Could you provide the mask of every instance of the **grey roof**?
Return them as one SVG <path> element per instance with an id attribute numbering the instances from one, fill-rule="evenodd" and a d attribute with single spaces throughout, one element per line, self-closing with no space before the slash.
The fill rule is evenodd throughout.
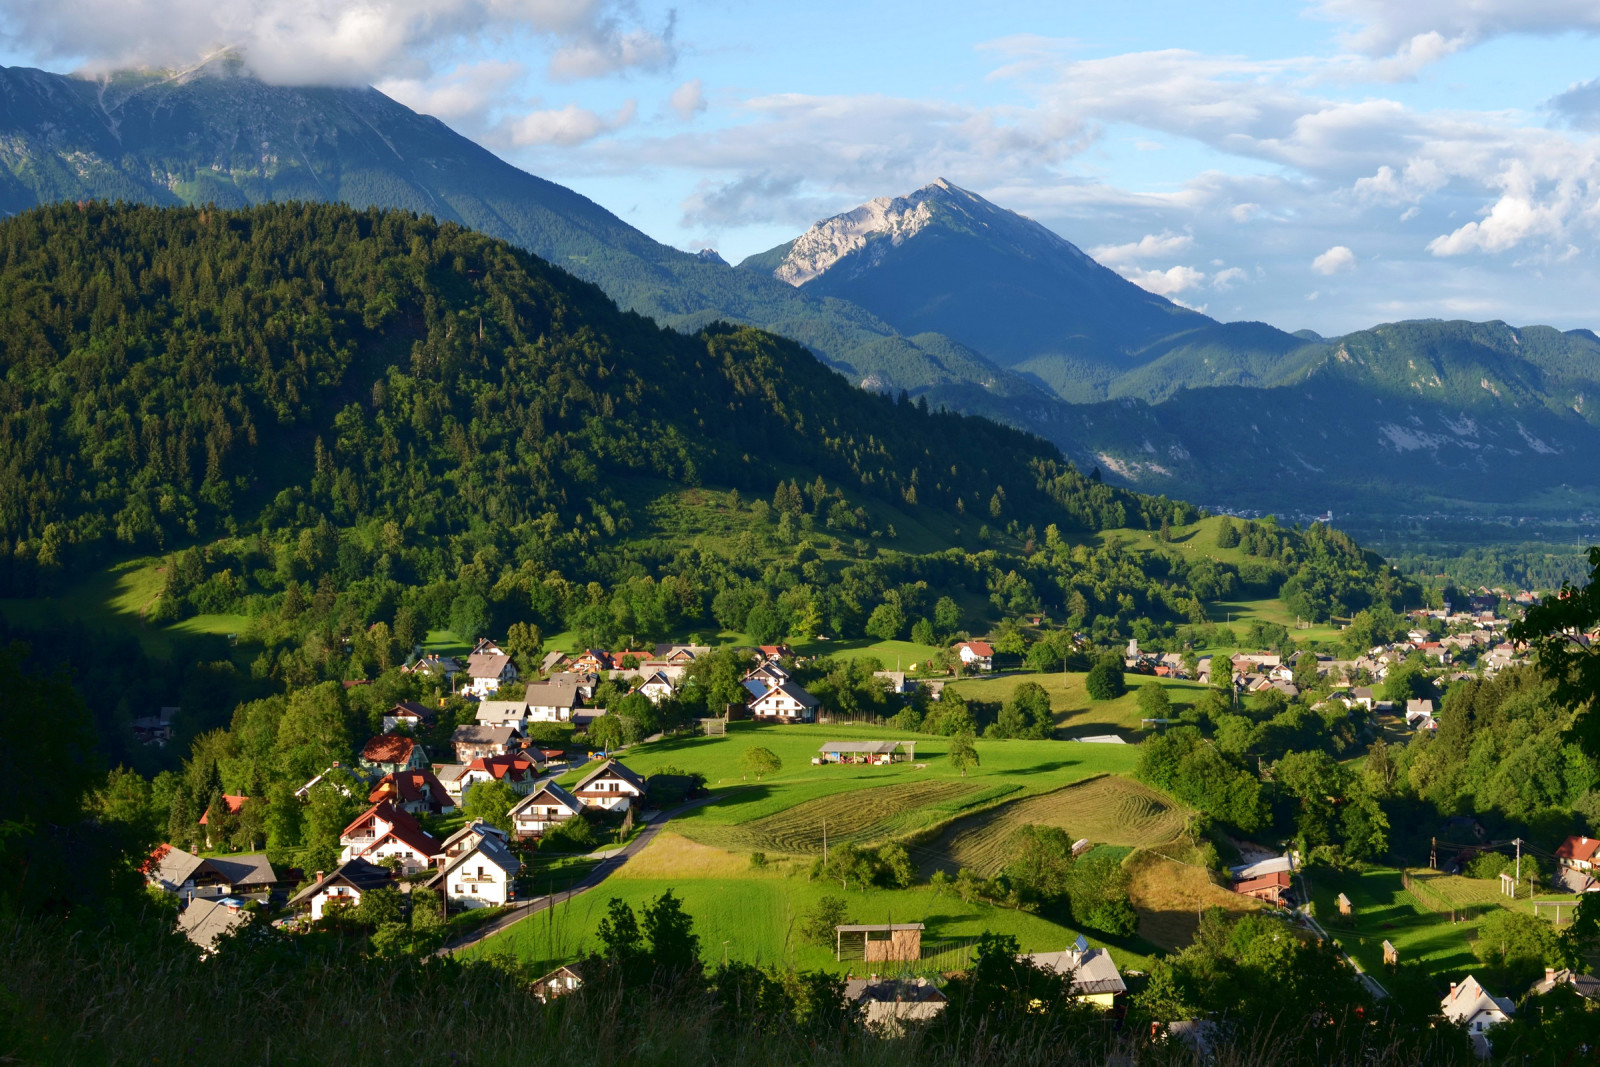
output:
<path id="1" fill-rule="evenodd" d="M 480 702 L 475 719 L 480 723 L 497 723 L 512 719 L 525 719 L 527 712 L 527 703 L 522 700 L 488 700 Z"/>
<path id="2" fill-rule="evenodd" d="M 392 879 L 389 871 L 361 857 L 355 857 L 296 894 L 287 902 L 292 906 L 312 899 L 319 892 L 333 883 L 342 882 L 362 891 L 380 888 L 391 883 Z"/>
<path id="3" fill-rule="evenodd" d="M 943 992 L 923 978 L 887 978 L 862 979 L 858 978 L 848 979 L 845 984 L 845 999 L 850 1002 L 876 1001 L 882 1003 L 944 1003 L 947 999 Z"/>
<path id="4" fill-rule="evenodd" d="M 566 653 L 558 650 L 552 650 L 545 655 L 541 661 L 541 671 L 547 672 L 553 667 L 557 665 L 566 657 Z"/>
<path id="5" fill-rule="evenodd" d="M 495 727 L 478 724 L 464 724 L 457 727 L 451 737 L 452 744 L 508 744 L 513 738 L 521 736 L 515 727 Z"/>
<path id="6" fill-rule="evenodd" d="M 1058 953 L 1038 953 L 1024 957 L 1042 968 L 1073 975 L 1071 990 L 1076 995 L 1088 995 L 1125 992 L 1127 987 L 1110 953 L 1102 948 L 1073 947 Z M 1079 945 L 1087 945 L 1080 936 Z"/>
<path id="7" fill-rule="evenodd" d="M 240 909 L 240 902 L 231 898 L 217 901 L 196 898 L 179 914 L 178 927 L 193 943 L 204 949 L 210 949 L 219 937 L 235 927 L 248 921 L 248 915 Z"/>
<path id="8" fill-rule="evenodd" d="M 208 868 L 229 884 L 246 889 L 253 887 L 269 887 L 277 880 L 266 854 L 251 854 L 222 857 L 200 857 L 175 846 L 167 845 L 152 875 L 167 892 L 176 892 L 185 883 Z"/>
<path id="9" fill-rule="evenodd" d="M 872 742 L 866 741 L 831 741 L 825 743 L 820 747 L 819 751 L 826 753 L 892 754 L 898 751 L 901 743 L 897 741 Z"/>
<path id="10" fill-rule="evenodd" d="M 529 683 L 526 688 L 523 702 L 528 705 L 544 707 L 573 707 L 579 700 L 577 676 L 556 676 L 545 683 Z"/>
<path id="11" fill-rule="evenodd" d="M 480 652 L 470 656 L 468 662 L 468 672 L 471 677 L 495 679 L 500 677 L 510 665 L 510 656 L 502 652 Z"/>
<path id="12" fill-rule="evenodd" d="M 236 856 L 210 857 L 206 861 L 232 884 L 239 887 L 258 886 L 269 886 L 278 880 L 266 854 L 245 854 Z"/>
<path id="13" fill-rule="evenodd" d="M 902 924 L 855 924 L 839 925 L 835 927 L 836 932 L 871 932 L 924 930 L 925 926 L 921 923 L 904 923 Z"/>
<path id="14" fill-rule="evenodd" d="M 801 686 L 789 681 L 783 681 L 764 692 L 757 694 L 757 701 L 775 691 L 780 692 L 803 707 L 816 707 L 820 702 Z"/>
<path id="15" fill-rule="evenodd" d="M 440 883 L 450 873 L 475 856 L 481 857 L 499 867 L 508 874 L 514 875 L 521 870 L 521 863 L 498 836 L 487 834 L 480 834 L 477 844 L 461 853 L 440 870 L 438 874 L 428 880 L 429 885 Z"/>

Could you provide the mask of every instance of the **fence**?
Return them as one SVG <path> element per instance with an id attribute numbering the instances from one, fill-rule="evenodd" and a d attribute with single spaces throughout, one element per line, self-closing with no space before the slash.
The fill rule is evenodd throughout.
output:
<path id="1" fill-rule="evenodd" d="M 1497 905 L 1481 903 L 1458 904 L 1426 884 L 1426 879 L 1412 876 L 1408 870 L 1403 870 L 1401 876 L 1403 888 L 1425 907 L 1440 914 L 1450 914 L 1452 922 L 1468 921 L 1496 909 Z"/>

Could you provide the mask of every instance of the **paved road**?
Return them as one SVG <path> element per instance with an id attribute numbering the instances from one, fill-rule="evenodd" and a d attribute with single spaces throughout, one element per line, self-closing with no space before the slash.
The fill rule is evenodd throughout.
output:
<path id="1" fill-rule="evenodd" d="M 658 815 L 640 834 L 621 848 L 604 853 L 605 858 L 583 878 L 562 891 L 520 902 L 481 926 L 440 948 L 436 955 L 447 955 L 480 941 L 509 927 L 522 920 L 592 889 L 651 842 L 670 819 L 685 812 L 723 798 L 727 792 L 694 800 Z"/>

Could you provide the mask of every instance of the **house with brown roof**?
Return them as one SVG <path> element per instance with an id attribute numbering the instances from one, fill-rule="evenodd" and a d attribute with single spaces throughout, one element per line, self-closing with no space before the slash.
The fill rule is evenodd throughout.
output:
<path id="1" fill-rule="evenodd" d="M 245 803 L 251 798 L 241 795 L 235 795 L 223 794 L 221 798 L 225 814 L 229 816 L 237 816 L 242 813 Z M 198 825 L 205 828 L 205 843 L 208 850 L 212 848 L 211 825 L 213 813 L 209 805 L 207 809 L 199 819 Z"/>
<path id="2" fill-rule="evenodd" d="M 374 785 L 367 799 L 374 804 L 389 799 L 401 810 L 414 815 L 423 813 L 446 814 L 454 810 L 458 800 L 453 797 L 431 768 L 385 774 Z"/>
<path id="3" fill-rule="evenodd" d="M 427 756 L 422 746 L 410 737 L 400 734 L 382 734 L 369 739 L 359 756 L 359 764 L 367 771 L 381 775 L 404 771 L 425 769 L 429 766 Z"/>
<path id="4" fill-rule="evenodd" d="M 794 650 L 785 644 L 778 644 L 774 645 L 762 645 L 757 647 L 764 663 L 775 663 L 783 659 L 793 660 L 795 656 Z"/>
<path id="5" fill-rule="evenodd" d="M 977 671 L 992 671 L 994 650 L 990 643 L 982 641 L 966 641 L 956 644 L 955 650 L 965 669 Z"/>
<path id="6" fill-rule="evenodd" d="M 582 778 L 571 790 L 571 794 L 586 806 L 612 811 L 621 811 L 640 806 L 647 793 L 647 786 L 644 780 L 616 759 L 608 759 L 598 768 Z"/>
<path id="7" fill-rule="evenodd" d="M 791 681 L 784 681 L 766 688 L 746 703 L 750 713 L 757 720 L 784 722 L 813 722 L 821 703 L 800 685 Z"/>
<path id="8" fill-rule="evenodd" d="M 496 691 L 503 685 L 517 680 L 517 670 L 509 654 L 492 641 L 479 639 L 468 658 L 466 669 L 468 681 L 465 691 L 485 698 Z"/>
<path id="9" fill-rule="evenodd" d="M 390 858 L 398 860 L 403 873 L 410 873 L 428 866 L 437 849 L 438 842 L 421 828 L 413 816 L 397 807 L 393 800 L 385 799 L 376 803 L 350 823 L 340 834 L 340 862 L 346 862 L 358 858 L 377 863 Z"/>
<path id="10" fill-rule="evenodd" d="M 477 724 L 464 724 L 457 727 L 451 738 L 457 762 L 466 764 L 477 758 L 502 755 L 519 747 L 517 743 L 522 739 L 522 733 L 514 727 L 494 727 Z"/>
<path id="11" fill-rule="evenodd" d="M 533 787 L 543 767 L 531 756 L 520 752 L 490 757 L 481 757 L 468 763 L 460 776 L 460 795 L 464 798 L 475 783 L 486 781 L 502 781 L 519 795 L 526 795 Z"/>
<path id="12" fill-rule="evenodd" d="M 292 908 L 308 911 L 313 922 L 321 920 L 331 909 L 357 906 L 365 893 L 392 885 L 393 877 L 388 870 L 363 858 L 358 857 L 347 861 L 331 873 L 317 871 L 312 882 L 293 896 L 288 903 Z"/>
<path id="13" fill-rule="evenodd" d="M 538 839 L 545 833 L 571 818 L 583 816 L 584 802 L 552 780 L 520 799 L 509 811 L 515 835 L 520 839 Z"/>
<path id="14" fill-rule="evenodd" d="M 1239 881 L 1232 886 L 1234 892 L 1269 902 L 1277 906 L 1284 906 L 1286 902 L 1292 902 L 1292 877 L 1286 870 L 1272 873 Z"/>
<path id="15" fill-rule="evenodd" d="M 243 910 L 244 902 L 234 897 L 225 897 L 218 900 L 209 900 L 198 897 L 190 900 L 187 906 L 179 913 L 177 928 L 193 943 L 201 948 L 203 954 L 209 954 L 219 938 L 249 921 L 249 914 Z"/>
<path id="16" fill-rule="evenodd" d="M 414 732 L 433 726 L 438 719 L 435 711 L 416 701 L 405 700 L 397 703 L 383 716 L 382 725 L 385 733 L 391 733 L 401 728 Z"/>
<path id="17" fill-rule="evenodd" d="M 581 676 L 573 673 L 565 673 L 552 676 L 544 683 L 531 683 L 526 686 L 523 699 L 527 709 L 527 716 L 530 721 L 563 722 L 570 721 L 575 710 L 582 706 Z"/>

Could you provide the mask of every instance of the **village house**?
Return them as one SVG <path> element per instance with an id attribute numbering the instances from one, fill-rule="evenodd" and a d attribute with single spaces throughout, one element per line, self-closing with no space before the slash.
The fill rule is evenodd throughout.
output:
<path id="1" fill-rule="evenodd" d="M 652 704 L 658 704 L 673 697 L 676 691 L 664 672 L 657 670 L 635 690 L 650 700 Z"/>
<path id="2" fill-rule="evenodd" d="M 515 836 L 520 839 L 537 839 L 549 830 L 569 819 L 582 816 L 584 803 L 570 792 L 550 781 L 517 802 L 509 811 Z"/>
<path id="3" fill-rule="evenodd" d="M 1562 872 L 1562 883 L 1573 891 L 1586 892 L 1592 888 L 1600 890 L 1600 839 L 1574 835 L 1567 837 L 1553 853 Z"/>
<path id="4" fill-rule="evenodd" d="M 1487 1058 L 1490 1052 L 1490 1044 L 1486 1035 L 1489 1030 L 1509 1020 L 1516 1010 L 1510 999 L 1491 995 L 1470 975 L 1460 983 L 1452 983 L 1450 991 L 1441 1001 L 1442 1013 L 1450 1022 L 1464 1025 L 1472 1039 L 1475 1051 L 1480 1058 Z"/>
<path id="5" fill-rule="evenodd" d="M 173 737 L 173 725 L 181 709 L 174 706 L 160 707 L 156 715 L 135 718 L 131 724 L 135 738 L 140 743 L 149 746 L 164 747 Z"/>
<path id="6" fill-rule="evenodd" d="M 383 734 L 372 738 L 364 747 L 359 758 L 360 766 L 369 773 L 378 775 L 427 769 L 429 763 L 423 747 L 411 738 L 401 734 Z"/>
<path id="7" fill-rule="evenodd" d="M 299 910 L 308 910 L 312 921 L 319 921 L 333 908 L 357 906 L 366 892 L 393 885 L 393 877 L 387 869 L 359 857 L 347 861 L 331 873 L 317 872 L 311 884 L 298 892 L 289 901 L 289 906 Z"/>
<path id="8" fill-rule="evenodd" d="M 534 982 L 532 987 L 533 995 L 541 1001 L 547 1002 L 551 999 L 573 992 L 584 985 L 589 967 L 583 959 L 558 968 Z"/>
<path id="9" fill-rule="evenodd" d="M 250 798 L 240 795 L 223 794 L 221 800 L 226 814 L 230 816 L 238 816 L 243 810 L 245 804 Z M 212 812 L 210 806 L 200 817 L 198 825 L 205 828 L 205 845 L 208 850 L 214 847 L 211 835 Z"/>
<path id="10" fill-rule="evenodd" d="M 456 831 L 445 840 L 431 859 L 432 867 L 443 867 L 466 852 L 476 847 L 480 839 L 486 837 L 493 837 L 509 847 L 511 838 L 504 830 L 477 818 Z"/>
<path id="11" fill-rule="evenodd" d="M 763 663 L 774 664 L 781 660 L 788 660 L 792 661 L 797 658 L 793 649 L 785 644 L 763 645 L 757 647 Z"/>
<path id="12" fill-rule="evenodd" d="M 753 678 L 745 685 L 754 697 L 746 703 L 750 714 L 758 720 L 789 722 L 813 722 L 820 702 L 796 682 L 786 681 L 758 689 L 754 687 L 763 684 Z"/>
<path id="13" fill-rule="evenodd" d="M 481 757 L 504 755 L 516 748 L 523 734 L 515 727 L 493 727 L 476 724 L 464 724 L 457 727 L 451 738 L 457 761 L 464 764 Z"/>
<path id="14" fill-rule="evenodd" d="M 464 691 L 485 699 L 504 685 L 517 680 L 517 670 L 509 654 L 492 641 L 485 639 L 479 639 L 468 657 L 466 668 L 468 680 Z"/>
<path id="15" fill-rule="evenodd" d="M 491 757 L 481 757 L 468 763 L 459 778 L 459 792 L 464 799 L 473 784 L 483 781 L 502 781 L 519 795 L 524 795 L 532 789 L 542 768 L 531 755 L 513 753 Z"/>
<path id="16" fill-rule="evenodd" d="M 455 676 L 461 672 L 463 668 L 459 661 L 452 657 L 435 654 L 420 654 L 420 648 L 410 661 L 401 668 L 403 673 L 420 674 L 453 687 Z"/>
<path id="17" fill-rule="evenodd" d="M 1532 986 L 1530 992 L 1541 996 L 1563 987 L 1570 989 L 1579 996 L 1595 1005 L 1600 1007 L 1600 977 L 1593 975 L 1577 973 L 1570 969 L 1559 969 L 1546 967 L 1544 978 Z"/>
<path id="18" fill-rule="evenodd" d="M 437 847 L 437 842 L 421 828 L 413 816 L 399 809 L 393 801 L 386 799 L 378 802 L 351 822 L 340 834 L 341 851 L 339 858 L 342 863 L 359 857 L 375 864 L 392 858 L 398 861 L 403 873 L 411 873 L 427 866 Z"/>
<path id="19" fill-rule="evenodd" d="M 521 869 L 521 863 L 510 850 L 502 835 L 477 833 L 470 839 L 472 843 L 453 857 L 447 857 L 437 873 L 426 882 L 427 887 L 443 891 L 447 908 L 456 907 L 478 908 L 505 904 L 516 898 L 515 879 Z"/>
<path id="20" fill-rule="evenodd" d="M 544 683 L 531 683 L 526 686 L 524 700 L 529 721 L 564 722 L 571 720 L 575 708 L 581 707 L 580 676 L 575 674 L 564 674 L 554 676 Z"/>
<path id="21" fill-rule="evenodd" d="M 596 649 L 586 649 L 583 653 L 573 658 L 569 665 L 569 670 L 578 673 L 589 673 L 597 675 L 610 669 L 612 665 L 609 652 Z"/>
<path id="22" fill-rule="evenodd" d="M 1281 871 L 1239 881 L 1232 886 L 1234 892 L 1269 902 L 1276 906 L 1283 906 L 1293 903 L 1291 876 L 1286 872 Z"/>
<path id="23" fill-rule="evenodd" d="M 528 708 L 525 700 L 483 700 L 479 705 L 474 719 L 478 725 L 493 727 L 510 727 L 520 731 L 525 731 L 529 719 Z"/>
<path id="24" fill-rule="evenodd" d="M 655 645 L 653 658 L 672 666 L 683 667 L 711 652 L 710 645 Z"/>
<path id="25" fill-rule="evenodd" d="M 945 1010 L 948 1000 L 942 991 L 922 977 L 883 977 L 873 975 L 866 979 L 846 978 L 844 994 L 846 1002 L 862 1006 L 864 1022 L 868 1028 L 883 1036 L 892 1037 L 902 1035 L 909 1025 L 929 1022 Z"/>
<path id="26" fill-rule="evenodd" d="M 218 899 L 226 897 L 263 897 L 269 894 L 276 882 L 276 876 L 266 854 L 249 854 L 221 857 L 200 857 L 169 844 L 163 844 L 156 849 L 140 868 L 148 884 L 181 899 Z"/>
<path id="27" fill-rule="evenodd" d="M 616 759 L 608 759 L 604 764 L 584 777 L 570 791 L 584 806 L 613 811 L 624 811 L 642 804 L 647 791 L 646 782 Z"/>
<path id="28" fill-rule="evenodd" d="M 436 814 L 448 814 L 457 806 L 457 799 L 450 794 L 433 770 L 426 768 L 387 774 L 377 780 L 367 798 L 369 803 L 375 804 L 384 800 L 390 800 L 401 810 L 413 815 L 425 813 Z"/>
<path id="29" fill-rule="evenodd" d="M 382 725 L 385 733 L 390 733 L 402 728 L 413 732 L 432 727 L 437 720 L 436 712 L 417 702 L 407 700 L 398 702 L 383 716 Z"/>
<path id="30" fill-rule="evenodd" d="M 541 661 L 539 670 L 543 674 L 547 674 L 568 663 L 568 657 L 566 653 L 558 650 L 553 650 L 545 654 Z"/>
<path id="31" fill-rule="evenodd" d="M 776 662 L 770 662 L 759 665 L 747 673 L 742 681 L 746 688 L 755 694 L 767 688 L 790 680 L 790 674 Z M 754 688 L 749 684 L 753 682 L 761 683 L 758 688 Z"/>
<path id="32" fill-rule="evenodd" d="M 202 950 L 202 955 L 209 955 L 219 938 L 249 921 L 249 915 L 243 909 L 244 902 L 237 898 L 229 896 L 214 901 L 196 897 L 180 912 L 177 923 L 179 931 Z"/>
<path id="33" fill-rule="evenodd" d="M 965 641 L 957 644 L 955 649 L 964 669 L 983 672 L 993 670 L 994 649 L 990 643 L 982 641 Z"/>
<path id="34" fill-rule="evenodd" d="M 1023 957 L 1041 968 L 1072 975 L 1070 995 L 1073 1000 L 1094 1004 L 1108 1010 L 1113 1008 L 1116 996 L 1126 993 L 1127 987 L 1108 949 L 1091 948 L 1081 934 L 1068 949 L 1058 953 L 1039 953 Z"/>

